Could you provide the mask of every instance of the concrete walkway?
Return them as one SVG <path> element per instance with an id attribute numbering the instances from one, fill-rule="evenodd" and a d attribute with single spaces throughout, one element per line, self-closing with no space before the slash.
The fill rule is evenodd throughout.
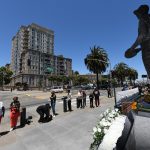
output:
<path id="1" fill-rule="evenodd" d="M 39 118 L 39 117 L 36 113 L 36 107 L 28 107 L 27 109 L 28 115 L 32 115 L 33 117 L 32 121 L 33 121 L 30 125 L 26 125 L 24 128 L 20 128 L 8 133 L 7 132 L 9 129 L 9 112 L 6 112 L 6 115 L 2 122 L 1 126 L 1 130 L 0 132 L 4 134 L 4 135 L 0 137 L 0 150 L 55 150 L 88 150 L 90 145 L 93 140 L 92 139 L 92 130 L 94 126 L 95 126 L 99 119 L 100 114 L 106 110 L 107 108 L 112 107 L 114 106 L 114 102 L 113 98 L 108 99 L 107 97 L 103 97 L 101 100 L 101 107 L 98 107 L 93 109 L 89 108 L 89 103 L 85 109 L 78 109 L 73 106 L 73 112 L 69 112 L 65 113 L 62 112 L 62 104 L 60 103 L 57 104 L 57 112 L 60 114 L 54 118 L 53 119 L 53 120 L 47 123 L 40 124 L 37 122 Z"/>

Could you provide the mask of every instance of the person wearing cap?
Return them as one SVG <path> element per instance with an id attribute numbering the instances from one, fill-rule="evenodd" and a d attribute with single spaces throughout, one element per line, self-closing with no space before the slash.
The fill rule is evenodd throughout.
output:
<path id="1" fill-rule="evenodd" d="M 2 117 L 4 117 L 5 111 L 5 107 L 3 106 L 3 102 L 0 102 L 0 125 L 1 123 Z"/>
<path id="2" fill-rule="evenodd" d="M 14 97 L 13 100 L 13 102 L 11 102 L 10 107 L 10 127 L 11 125 L 10 131 L 11 131 L 16 128 L 17 123 L 18 119 L 18 118 L 20 115 L 20 103 L 18 99 L 18 97 Z"/>

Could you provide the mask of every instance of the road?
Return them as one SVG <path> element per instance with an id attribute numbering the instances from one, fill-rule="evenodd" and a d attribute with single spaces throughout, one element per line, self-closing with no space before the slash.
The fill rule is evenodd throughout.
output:
<path id="1" fill-rule="evenodd" d="M 51 94 L 50 92 L 36 91 L 12 91 L 14 92 L 6 91 L 0 91 L 0 101 L 3 101 L 5 108 L 8 109 L 12 100 L 14 96 L 18 96 L 20 102 L 22 107 L 26 106 L 25 107 L 33 105 L 37 105 L 48 102 L 49 98 Z M 61 93 L 57 93 L 56 95 L 57 97 L 57 101 L 62 103 L 62 99 L 61 99 L 63 96 L 67 96 L 67 93 L 65 92 Z M 78 91 L 79 90 L 71 90 L 72 95 L 73 99 L 73 103 L 75 103 Z M 107 91 L 105 90 L 100 90 L 101 96 L 107 96 Z M 86 90 L 87 98 L 88 100 L 88 96 L 92 90 Z M 118 88 L 117 87 L 116 91 L 120 91 L 122 89 Z"/>

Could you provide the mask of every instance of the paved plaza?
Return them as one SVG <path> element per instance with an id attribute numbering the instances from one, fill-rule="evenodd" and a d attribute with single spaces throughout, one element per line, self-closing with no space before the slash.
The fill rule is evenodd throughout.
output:
<path id="1" fill-rule="evenodd" d="M 58 95 L 58 100 L 56 106 L 56 110 L 58 114 L 53 120 L 47 123 L 39 124 L 38 121 L 39 117 L 36 111 L 38 104 L 31 105 L 27 105 L 27 116 L 31 115 L 33 118 L 31 124 L 26 126 L 22 128 L 19 128 L 11 132 L 8 132 L 10 128 L 9 121 L 9 112 L 7 109 L 5 116 L 2 121 L 1 128 L 0 126 L 0 131 L 2 135 L 0 138 L 0 150 L 9 150 L 9 149 L 13 150 L 17 149 L 26 150 L 50 150 L 48 149 L 57 150 L 65 150 L 69 149 L 74 150 L 85 150 L 89 149 L 89 147 L 92 141 L 92 130 L 94 126 L 95 126 L 99 119 L 100 114 L 110 107 L 114 107 L 114 98 L 108 98 L 104 95 L 100 97 L 101 101 L 101 106 L 93 109 L 89 108 L 89 99 L 87 99 L 87 107 L 84 109 L 76 109 L 76 95 L 73 96 L 72 105 L 74 111 L 63 113 L 63 106 L 62 102 L 61 97 L 67 93 L 58 94 Z M 28 96 L 26 92 L 18 94 L 20 98 L 26 95 L 31 99 L 36 96 L 39 97 L 43 96 L 41 99 L 39 98 L 40 103 L 45 102 L 49 97 L 49 93 L 41 93 L 40 92 L 33 92 L 28 92 Z M 14 91 L 14 95 L 17 94 L 17 90 L 16 93 Z M 7 97 L 12 97 L 9 95 L 9 93 Z"/>

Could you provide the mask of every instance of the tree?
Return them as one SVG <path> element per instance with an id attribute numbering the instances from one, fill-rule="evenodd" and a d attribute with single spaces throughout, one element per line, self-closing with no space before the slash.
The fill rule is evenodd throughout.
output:
<path id="1" fill-rule="evenodd" d="M 93 48 L 90 48 L 91 52 L 89 55 L 88 53 L 85 59 L 84 58 L 85 65 L 88 67 L 86 68 L 90 70 L 88 71 L 95 73 L 97 78 L 97 87 L 99 90 L 98 77 L 99 72 L 100 74 L 106 71 L 107 66 L 108 68 L 109 59 L 107 54 L 105 50 L 102 48 L 94 46 Z"/>
<path id="2" fill-rule="evenodd" d="M 74 75 L 78 76 L 80 74 L 78 73 L 80 72 L 76 71 L 75 70 Z"/>
<path id="3" fill-rule="evenodd" d="M 20 82 L 16 82 L 15 85 L 18 91 L 19 89 L 20 91 L 20 89 L 22 85 L 22 83 Z"/>
<path id="4" fill-rule="evenodd" d="M 128 68 L 128 77 L 130 81 L 130 85 L 134 84 L 132 83 L 132 79 L 133 80 L 135 84 L 135 81 L 138 77 L 138 73 L 135 69 L 131 68 Z"/>
<path id="5" fill-rule="evenodd" d="M 47 79 L 49 79 L 49 81 L 51 81 L 53 87 L 55 81 L 57 81 L 57 76 L 51 76 Z"/>
<path id="6" fill-rule="evenodd" d="M 0 67 L 0 87 L 1 85 L 3 89 L 3 85 L 5 84 L 5 85 L 10 83 L 12 74 L 14 73 L 9 69 L 8 64 L 4 67 L 5 66 Z"/>
<path id="7" fill-rule="evenodd" d="M 116 64 L 113 71 L 113 76 L 117 78 L 118 82 L 121 82 L 122 87 L 123 86 L 123 82 L 125 79 L 125 78 L 128 74 L 128 69 L 129 69 L 128 65 L 122 62 L 117 64 Z"/>
<path id="8" fill-rule="evenodd" d="M 49 79 L 50 82 L 51 80 L 52 86 L 54 82 L 57 82 L 57 85 L 61 83 L 66 84 L 68 84 L 71 79 L 72 78 L 62 75 L 60 76 L 50 76 Z"/>
<path id="9" fill-rule="evenodd" d="M 73 84 L 76 85 L 80 85 L 89 83 L 89 82 L 88 78 L 80 76 L 74 76 L 73 80 Z"/>

